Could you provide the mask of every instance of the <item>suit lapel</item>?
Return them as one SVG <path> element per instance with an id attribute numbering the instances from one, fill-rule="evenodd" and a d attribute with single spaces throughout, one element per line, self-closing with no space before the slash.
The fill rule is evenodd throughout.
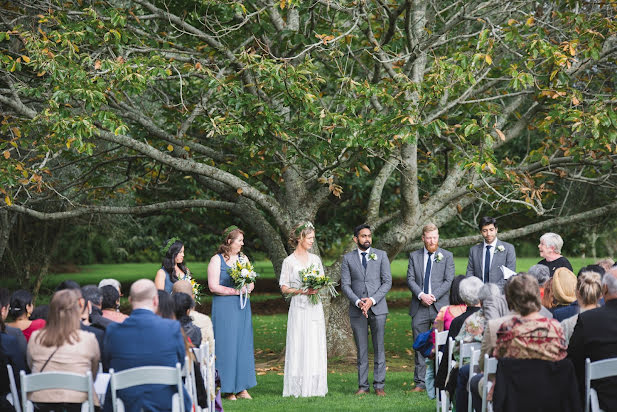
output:
<path id="1" fill-rule="evenodd" d="M 361 262 L 360 257 L 358 250 L 357 248 L 353 253 L 354 253 L 354 260 L 356 263 L 359 273 L 365 275 L 365 270 Z"/>
<path id="2" fill-rule="evenodd" d="M 476 262 L 477 260 L 479 266 L 480 272 L 483 276 L 484 271 L 483 260 L 483 256 L 484 250 L 483 243 L 480 244 L 476 246 Z"/>
<path id="3" fill-rule="evenodd" d="M 495 246 L 495 249 L 491 263 L 490 271 L 493 271 L 494 268 L 499 267 L 496 265 L 501 264 L 501 258 L 502 252 L 498 251 L 498 247 L 502 245 L 500 241 L 498 240 Z M 497 262 L 499 259 L 499 263 Z"/>
<path id="4" fill-rule="evenodd" d="M 424 279 L 425 266 L 424 265 L 424 249 L 420 249 L 415 255 L 416 263 L 416 267 L 420 268 L 419 278 L 420 278 L 418 283 L 423 287 Z"/>

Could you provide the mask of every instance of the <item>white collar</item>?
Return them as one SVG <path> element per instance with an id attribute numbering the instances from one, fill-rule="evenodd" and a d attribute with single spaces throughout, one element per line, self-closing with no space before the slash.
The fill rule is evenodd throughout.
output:
<path id="1" fill-rule="evenodd" d="M 362 256 L 362 253 L 366 253 L 367 258 L 370 254 L 371 247 L 370 246 L 367 250 L 363 251 L 362 250 L 358 248 L 357 251 L 358 249 L 358 253 L 361 259 Z"/>
<path id="2" fill-rule="evenodd" d="M 427 255 L 429 253 L 425 246 L 423 247 L 424 251 L 424 255 Z M 439 247 L 435 250 L 436 251 L 432 253 L 432 256 L 434 256 L 438 253 Z"/>
<path id="3" fill-rule="evenodd" d="M 490 244 L 487 244 L 486 241 L 483 241 L 483 246 L 485 250 L 486 248 L 486 246 L 492 246 L 492 248 L 494 251 L 497 244 L 498 240 L 497 236 L 494 241 Z"/>

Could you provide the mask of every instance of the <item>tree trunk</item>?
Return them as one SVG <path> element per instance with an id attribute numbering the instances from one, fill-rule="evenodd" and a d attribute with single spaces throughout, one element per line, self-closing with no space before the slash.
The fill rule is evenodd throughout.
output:
<path id="1" fill-rule="evenodd" d="M 356 349 L 350 324 L 349 311 L 349 300 L 341 293 L 338 297 L 334 298 L 327 297 L 322 300 L 326 325 L 327 346 L 329 358 L 338 357 L 348 357 L 355 358 Z M 324 270 L 332 280 L 340 284 L 340 269 L 341 265 L 340 260 Z"/>

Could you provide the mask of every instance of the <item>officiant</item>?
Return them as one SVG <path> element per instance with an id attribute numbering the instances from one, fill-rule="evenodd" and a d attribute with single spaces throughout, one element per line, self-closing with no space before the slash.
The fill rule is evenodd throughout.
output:
<path id="1" fill-rule="evenodd" d="M 499 240 L 497 236 L 498 230 L 497 219 L 492 217 L 484 216 L 479 221 L 478 226 L 484 241 L 471 247 L 469 254 L 469 258 L 466 273 L 467 276 L 476 276 L 485 283 L 494 283 L 498 285 L 502 291 L 505 283 L 504 272 L 508 272 L 506 268 L 512 271 L 516 272 L 516 257 L 515 250 L 512 244 Z"/>

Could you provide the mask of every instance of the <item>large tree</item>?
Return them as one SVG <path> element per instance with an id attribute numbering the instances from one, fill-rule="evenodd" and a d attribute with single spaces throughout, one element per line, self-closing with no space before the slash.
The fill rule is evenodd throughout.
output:
<path id="1" fill-rule="evenodd" d="M 614 112 L 617 40 L 614 16 L 616 2 L 498 0 L 358 1 L 316 0 L 188 1 L 167 2 L 155 0 L 55 1 L 26 0 L 3 6 L 0 39 L 0 105 L 2 112 L 0 187 L 8 213 L 25 213 L 46 221 L 96 213 L 147 213 L 174 208 L 213 208 L 224 210 L 260 236 L 277 273 L 288 250 L 285 239 L 295 223 L 313 219 L 334 204 L 376 228 L 380 246 L 392 257 L 414 245 L 428 220 L 440 225 L 474 214 L 479 204 L 502 213 L 534 213 L 544 220 L 503 234 L 502 238 L 515 237 L 558 224 L 571 223 L 614 212 L 616 116 Z M 349 354 L 350 343 L 345 301 L 341 297 L 327 306 L 329 354 Z M 577 190 L 590 185 L 600 200 L 591 205 L 577 198 Z M 451 245 L 469 244 L 478 238 L 473 236 L 452 240 Z M 339 278 L 337 262 L 328 270 L 335 279 Z"/>

